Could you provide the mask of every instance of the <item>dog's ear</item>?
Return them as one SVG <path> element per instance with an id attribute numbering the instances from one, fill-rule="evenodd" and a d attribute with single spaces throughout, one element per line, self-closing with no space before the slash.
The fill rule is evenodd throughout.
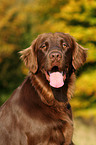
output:
<path id="1" fill-rule="evenodd" d="M 87 54 L 87 50 L 89 49 L 84 48 L 76 42 L 74 40 L 74 49 L 72 59 L 72 64 L 75 70 L 76 70 L 81 66 L 83 65 L 86 60 Z"/>
<path id="2" fill-rule="evenodd" d="M 36 49 L 36 43 L 37 39 L 35 39 L 32 43 L 32 45 L 30 47 L 23 50 L 19 52 L 21 55 L 21 57 L 20 57 L 24 62 L 27 68 L 29 68 L 29 71 L 33 72 L 31 73 L 36 73 L 36 72 L 38 68 L 37 58 Z"/>

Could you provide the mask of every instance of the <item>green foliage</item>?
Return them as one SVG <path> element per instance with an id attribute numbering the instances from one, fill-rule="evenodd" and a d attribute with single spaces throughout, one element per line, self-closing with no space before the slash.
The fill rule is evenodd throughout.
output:
<path id="1" fill-rule="evenodd" d="M 0 39 L 0 89 L 2 90 L 1 93 L 4 89 L 4 92 L 8 91 L 12 91 L 13 89 L 17 87 L 21 80 L 23 79 L 24 75 L 22 75 L 21 64 L 21 63 L 19 60 L 19 58 L 18 51 L 27 47 L 31 42 L 31 23 L 30 19 L 29 12 L 27 12 L 27 8 L 22 4 L 19 4 L 19 6 L 15 0 L 14 0 L 7 2 L 4 0 L 2 0 L 1 3 L 0 8 L 1 6 L 0 19 L 1 19 L 0 24 L 0 34 L 1 32 Z M 24 7 L 23 12 L 21 8 L 21 7 Z"/>
<path id="2" fill-rule="evenodd" d="M 82 110 L 88 110 L 88 108 L 94 108 L 96 104 L 96 89 L 95 85 L 96 79 L 96 37 L 95 32 L 96 34 L 96 0 L 58 0 L 60 1 L 54 0 L 27 0 L 29 1 L 21 0 L 22 1 L 16 0 L 7 1 L 5 0 L 1 0 L 0 3 L 0 95 L 5 93 L 9 94 L 15 88 L 20 84 L 23 79 L 25 74 L 28 72 L 24 66 L 19 59 L 18 51 L 25 48 L 30 46 L 32 40 L 36 38 L 38 34 L 45 32 L 55 32 L 62 31 L 60 32 L 70 33 L 78 42 L 80 44 L 84 47 L 88 48 L 88 55 L 87 62 L 84 67 L 77 72 L 77 78 L 75 96 L 72 102 L 73 108 L 79 112 L 77 116 L 79 115 L 83 116 Z M 93 115 L 94 117 L 94 112 Z"/>

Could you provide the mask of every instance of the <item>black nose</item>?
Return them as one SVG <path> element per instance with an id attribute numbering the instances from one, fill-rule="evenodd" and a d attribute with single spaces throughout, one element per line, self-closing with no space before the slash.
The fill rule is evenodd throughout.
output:
<path id="1" fill-rule="evenodd" d="M 59 61 L 62 57 L 62 56 L 61 52 L 58 52 L 54 51 L 56 52 L 52 52 L 49 54 L 49 58 L 53 61 L 55 60 Z"/>

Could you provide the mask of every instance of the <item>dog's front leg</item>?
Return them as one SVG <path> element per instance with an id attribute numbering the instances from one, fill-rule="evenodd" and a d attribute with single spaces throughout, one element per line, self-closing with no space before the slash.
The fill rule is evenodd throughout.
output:
<path id="1" fill-rule="evenodd" d="M 63 129 L 63 133 L 65 140 L 65 141 L 64 145 L 75 145 L 72 143 L 73 129 L 73 124 L 69 123 L 70 122 L 65 122 L 65 124 Z"/>

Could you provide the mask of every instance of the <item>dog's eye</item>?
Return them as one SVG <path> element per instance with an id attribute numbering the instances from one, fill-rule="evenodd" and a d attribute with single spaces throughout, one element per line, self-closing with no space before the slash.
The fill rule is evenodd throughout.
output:
<path id="1" fill-rule="evenodd" d="M 67 44 L 66 43 L 62 43 L 63 48 L 65 49 L 67 46 Z"/>
<path id="2" fill-rule="evenodd" d="M 46 45 L 44 44 L 40 46 L 42 47 L 40 48 L 46 49 Z"/>

